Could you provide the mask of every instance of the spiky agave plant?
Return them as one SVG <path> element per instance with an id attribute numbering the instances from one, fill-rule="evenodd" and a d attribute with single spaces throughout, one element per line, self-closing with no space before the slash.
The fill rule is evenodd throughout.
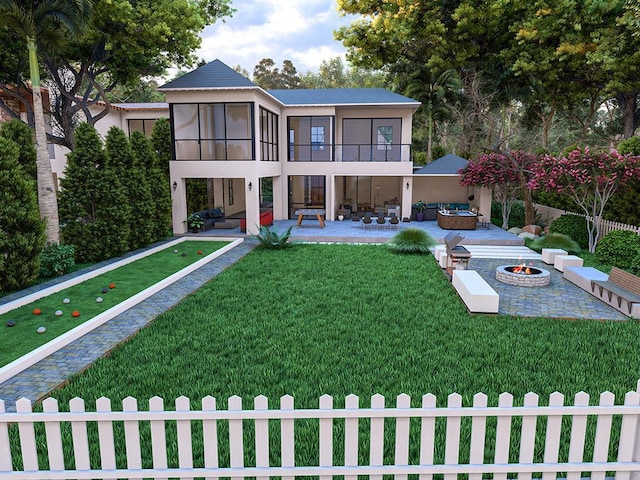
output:
<path id="1" fill-rule="evenodd" d="M 284 232 L 278 232 L 275 226 L 272 230 L 269 226 L 261 226 L 259 232 L 255 237 L 260 243 L 262 247 L 270 249 L 281 249 L 292 245 L 289 241 L 291 233 L 292 227 L 290 227 Z"/>
<path id="2" fill-rule="evenodd" d="M 416 228 L 407 228 L 398 232 L 387 244 L 388 248 L 393 251 L 399 253 L 430 254 L 430 248 L 436 244 L 435 240 L 427 233 L 423 230 Z"/>

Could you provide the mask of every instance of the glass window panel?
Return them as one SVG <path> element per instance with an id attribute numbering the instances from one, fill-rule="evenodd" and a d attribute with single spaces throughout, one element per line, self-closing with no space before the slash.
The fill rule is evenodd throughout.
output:
<path id="1" fill-rule="evenodd" d="M 227 160 L 249 160 L 252 158 L 251 153 L 251 140 L 227 140 Z"/>
<path id="2" fill-rule="evenodd" d="M 155 125 L 157 119 L 147 119 L 149 120 L 144 120 L 144 132 L 147 137 L 150 138 L 152 134 L 154 125 Z"/>
<path id="3" fill-rule="evenodd" d="M 311 126 L 311 140 L 312 150 L 315 151 L 324 150 L 326 146 L 325 145 L 325 130 L 324 126 Z"/>
<path id="4" fill-rule="evenodd" d="M 214 134 L 212 138 L 220 140 L 225 138 L 225 108 L 224 104 L 214 104 Z"/>
<path id="5" fill-rule="evenodd" d="M 215 158 L 218 159 L 223 160 L 227 159 L 226 148 L 226 142 L 223 140 L 217 140 L 213 143 L 215 143 Z"/>
<path id="6" fill-rule="evenodd" d="M 393 141 L 393 126 L 377 126 L 377 150 L 391 150 L 392 145 Z"/>
<path id="7" fill-rule="evenodd" d="M 214 117 L 214 104 L 200 104 L 199 107 L 200 136 L 200 138 L 205 139 L 214 139 L 214 126 L 215 122 Z"/>
<path id="8" fill-rule="evenodd" d="M 251 138 L 250 115 L 250 108 L 249 104 L 227 104 L 226 113 L 226 139 L 244 139 Z"/>
<path id="9" fill-rule="evenodd" d="M 135 120 L 131 119 L 130 121 L 129 119 L 129 134 L 130 136 L 133 132 L 138 131 L 144 133 L 144 121 L 142 120 Z"/>
<path id="10" fill-rule="evenodd" d="M 201 159 L 206 160 L 211 160 L 224 159 L 224 157 L 220 158 L 216 156 L 215 145 L 215 141 L 211 140 L 201 140 L 200 143 Z"/>
<path id="11" fill-rule="evenodd" d="M 177 104 L 173 106 L 174 134 L 176 139 L 199 139 L 198 120 L 198 106 L 195 104 Z"/>
<path id="12" fill-rule="evenodd" d="M 199 142 L 191 140 L 178 140 L 175 142 L 176 158 L 178 160 L 199 160 Z"/>

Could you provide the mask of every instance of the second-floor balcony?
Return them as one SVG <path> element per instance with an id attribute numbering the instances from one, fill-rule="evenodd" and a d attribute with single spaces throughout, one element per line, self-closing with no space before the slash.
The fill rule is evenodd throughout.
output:
<path id="1" fill-rule="evenodd" d="M 289 144 L 288 161 L 305 162 L 412 162 L 411 144 L 325 144 L 313 143 L 311 144 Z"/>

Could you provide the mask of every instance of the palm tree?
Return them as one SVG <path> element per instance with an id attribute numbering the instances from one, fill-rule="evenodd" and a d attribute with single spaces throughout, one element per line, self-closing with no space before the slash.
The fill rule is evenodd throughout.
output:
<path id="1" fill-rule="evenodd" d="M 60 47 L 68 37 L 78 34 L 86 24 L 90 16 L 93 4 L 91 0 L 0 0 L 0 24 L 4 24 L 16 32 L 26 41 L 29 55 L 30 75 L 33 103 L 37 157 L 37 170 L 38 200 L 41 217 L 46 220 L 46 234 L 48 242 L 59 242 L 59 225 L 57 199 L 51 164 L 47 148 L 45 124 L 40 86 L 40 78 L 38 56 L 38 46 L 46 45 L 48 50 Z"/>
<path id="2" fill-rule="evenodd" d="M 422 72 L 414 77 L 406 88 L 405 93 L 422 102 L 422 108 L 426 116 L 427 132 L 427 162 L 432 161 L 432 148 L 434 124 L 434 120 L 447 114 L 451 104 L 459 93 L 461 89 L 461 83 L 456 71 L 451 69 L 443 72 L 437 77 L 432 70 L 426 73 Z"/>

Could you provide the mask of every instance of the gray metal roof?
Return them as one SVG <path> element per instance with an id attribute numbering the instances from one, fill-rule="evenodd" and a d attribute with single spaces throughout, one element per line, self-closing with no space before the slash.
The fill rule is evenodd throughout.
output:
<path id="1" fill-rule="evenodd" d="M 413 172 L 416 175 L 459 175 L 459 170 L 465 168 L 468 164 L 468 160 L 453 154 L 448 154 L 439 158 L 417 170 Z"/>
<path id="2" fill-rule="evenodd" d="M 160 87 L 158 89 L 198 89 L 225 88 L 258 87 L 254 83 L 219 60 L 216 59 Z"/>
<path id="3" fill-rule="evenodd" d="M 349 88 L 347 89 L 303 89 L 269 90 L 267 92 L 284 104 L 288 106 L 347 105 L 359 105 L 363 104 L 372 105 L 380 105 L 397 104 L 420 106 L 419 102 L 410 98 L 406 97 L 382 88 Z"/>

